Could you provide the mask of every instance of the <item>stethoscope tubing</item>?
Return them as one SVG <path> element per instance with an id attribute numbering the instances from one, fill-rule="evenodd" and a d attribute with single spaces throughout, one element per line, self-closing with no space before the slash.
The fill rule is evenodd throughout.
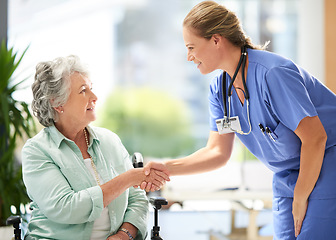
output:
<path id="1" fill-rule="evenodd" d="M 233 84 L 236 79 L 236 77 L 240 68 L 242 67 L 242 80 L 244 88 L 247 107 L 247 112 L 249 125 L 250 129 L 249 132 L 245 133 L 243 131 L 235 130 L 230 127 L 231 130 L 240 134 L 244 135 L 248 135 L 251 131 L 252 130 L 249 111 L 249 94 L 246 83 L 245 74 L 245 68 L 246 64 L 247 56 L 246 46 L 243 46 L 241 50 L 242 53 L 240 58 L 236 69 L 229 86 L 228 91 L 228 101 L 229 115 L 227 108 L 225 98 L 226 100 L 226 84 L 224 80 L 224 75 L 226 75 L 226 72 L 223 73 L 222 78 L 222 94 L 223 98 L 224 114 L 224 118 L 227 123 L 230 121 L 231 99 L 232 92 L 231 91 Z"/>

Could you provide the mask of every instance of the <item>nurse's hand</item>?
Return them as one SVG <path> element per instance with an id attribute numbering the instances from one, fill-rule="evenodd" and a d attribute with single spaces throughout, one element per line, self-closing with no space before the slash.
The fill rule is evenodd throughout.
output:
<path id="1" fill-rule="evenodd" d="M 147 192 L 152 191 L 156 191 L 162 188 L 165 183 L 170 180 L 168 174 L 167 176 L 164 172 L 152 168 L 148 169 L 148 173 L 145 169 L 137 168 L 139 169 L 132 169 L 131 171 L 135 172 L 134 173 L 133 175 L 135 179 L 134 181 L 136 181 L 136 185 L 133 185 L 134 188 L 138 188 L 138 187 L 143 185 L 144 183 L 149 188 L 145 188 Z"/>
<path id="2" fill-rule="evenodd" d="M 292 207 L 292 211 L 294 222 L 295 236 L 296 238 L 299 234 L 301 230 L 302 224 L 305 217 L 308 205 L 308 200 L 298 200 L 294 198 Z"/>
<path id="3" fill-rule="evenodd" d="M 169 176 L 170 174 L 167 168 L 163 162 L 149 162 L 144 168 L 145 175 L 148 176 L 150 175 L 151 171 L 155 170 L 161 172 L 163 175 L 166 181 L 170 181 Z M 147 191 L 147 192 L 151 191 L 155 190 L 159 190 L 162 186 L 161 185 L 159 189 L 154 186 L 153 187 L 153 183 L 148 181 L 146 183 L 145 181 L 140 184 L 140 188 Z"/>

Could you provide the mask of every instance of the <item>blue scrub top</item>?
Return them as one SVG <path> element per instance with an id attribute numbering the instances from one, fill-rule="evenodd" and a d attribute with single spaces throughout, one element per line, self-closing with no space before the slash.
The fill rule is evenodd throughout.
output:
<path id="1" fill-rule="evenodd" d="M 274 172 L 273 190 L 275 196 L 292 197 L 300 165 L 300 154 L 301 142 L 294 132 L 301 120 L 306 117 L 319 116 L 328 136 L 326 149 L 335 148 L 336 142 L 336 95 L 320 82 L 306 71 L 295 64 L 290 60 L 270 52 L 258 50 L 248 49 L 248 67 L 246 81 L 250 97 L 249 101 L 250 117 L 252 132 L 248 135 L 236 134 L 247 148 L 270 169 Z M 210 130 L 217 131 L 216 119 L 224 118 L 222 87 L 222 73 L 214 78 L 210 85 L 209 99 L 210 105 Z M 330 181 L 336 181 L 336 175 L 331 172 L 336 172 L 336 153 L 331 157 L 327 157 L 331 154 L 325 154 L 324 162 L 331 158 L 328 162 L 329 171 L 321 170 L 321 174 L 331 174 L 335 175 L 333 179 L 326 178 L 328 182 L 322 183 L 325 187 L 313 191 L 311 197 L 322 198 L 336 197 L 336 190 L 327 191 L 327 186 L 332 186 Z M 232 90 L 231 105 L 231 117 L 238 115 L 243 132 L 248 132 L 249 128 L 246 99 L 242 105 L 234 89 Z M 259 124 L 270 128 L 278 138 L 274 141 L 260 130 Z M 231 79 L 227 73 L 224 77 L 227 91 Z M 226 98 L 226 106 L 228 102 Z"/>

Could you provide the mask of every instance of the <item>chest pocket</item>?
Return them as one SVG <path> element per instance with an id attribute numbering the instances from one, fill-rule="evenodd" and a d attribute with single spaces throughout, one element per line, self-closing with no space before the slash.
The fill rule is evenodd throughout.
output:
<path id="1" fill-rule="evenodd" d="M 286 127 L 281 123 L 279 123 L 274 130 L 274 132 L 278 137 L 275 142 L 269 139 L 272 143 L 272 145 L 271 145 L 278 154 L 280 158 L 285 159 L 283 160 L 294 158 L 300 156 L 301 144 L 301 142 L 297 135 L 292 131 Z"/>
<path id="2" fill-rule="evenodd" d="M 264 125 L 269 127 L 276 126 L 271 129 L 278 137 L 275 142 L 268 138 L 270 144 L 269 144 L 273 151 L 277 155 L 277 159 L 284 160 L 295 158 L 300 156 L 301 145 L 301 141 L 295 133 L 280 122 L 276 115 L 274 114 L 268 101 L 264 101 L 265 111 L 268 112 L 269 118 L 269 125 Z"/>

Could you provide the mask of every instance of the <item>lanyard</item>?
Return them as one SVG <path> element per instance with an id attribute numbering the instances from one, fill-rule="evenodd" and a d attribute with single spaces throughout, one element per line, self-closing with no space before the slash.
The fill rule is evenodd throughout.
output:
<path id="1" fill-rule="evenodd" d="M 236 77 L 240 68 L 242 69 L 242 80 L 244 88 L 244 93 L 246 101 L 247 107 L 247 111 L 250 128 L 249 132 L 247 134 L 241 131 L 237 132 L 241 134 L 248 135 L 251 131 L 251 125 L 249 113 L 249 94 L 246 83 L 245 74 L 245 69 L 247 57 L 246 45 L 241 48 L 241 56 L 238 63 L 237 67 L 230 83 L 228 90 L 229 115 L 227 110 L 226 101 L 226 83 L 224 80 L 224 75 L 226 75 L 226 72 L 223 73 L 222 78 L 222 91 L 224 110 L 224 119 L 228 124 L 230 120 L 230 113 L 231 97 L 232 93 L 231 91 L 233 84 L 236 79 Z"/>

